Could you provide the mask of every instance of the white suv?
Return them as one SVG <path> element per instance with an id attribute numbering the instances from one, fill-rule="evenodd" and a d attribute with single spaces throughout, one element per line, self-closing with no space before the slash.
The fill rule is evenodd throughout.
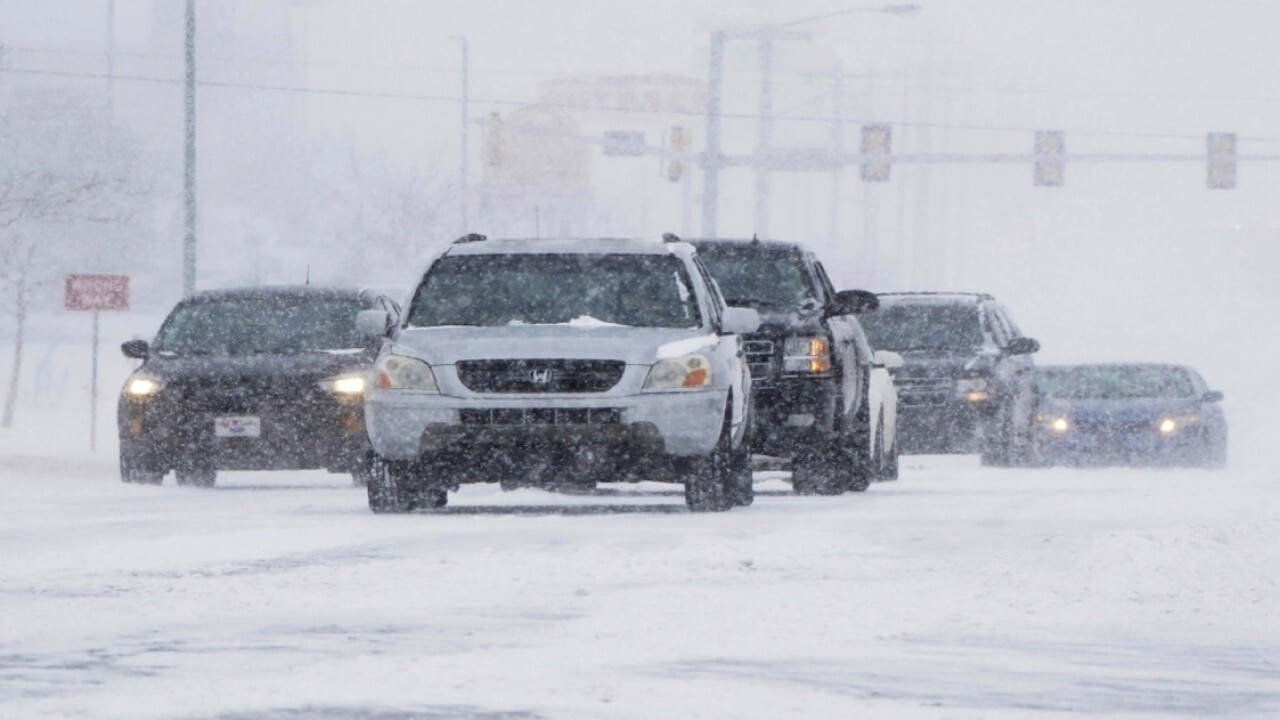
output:
<path id="1" fill-rule="evenodd" d="M 728 308 L 691 246 L 667 235 L 662 241 L 616 240 L 492 240 L 468 234 L 429 264 L 399 325 L 387 331 L 387 318 L 376 311 L 362 313 L 357 322 L 365 334 L 388 336 L 375 365 L 365 408 L 375 468 L 367 490 L 372 511 L 382 513 L 446 505 L 449 491 L 464 483 L 500 481 L 507 489 L 524 484 L 593 486 L 596 481 L 658 480 L 684 483 L 687 506 L 696 511 L 718 511 L 750 503 L 751 377 L 743 359 L 742 336 L 759 328 L 755 310 Z"/>

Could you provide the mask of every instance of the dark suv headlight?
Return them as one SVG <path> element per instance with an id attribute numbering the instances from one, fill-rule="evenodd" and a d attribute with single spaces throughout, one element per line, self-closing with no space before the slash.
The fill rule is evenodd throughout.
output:
<path id="1" fill-rule="evenodd" d="M 832 364 L 831 359 L 830 340 L 826 337 L 820 336 L 787 338 L 784 343 L 783 371 L 789 373 L 826 373 L 831 371 Z"/>

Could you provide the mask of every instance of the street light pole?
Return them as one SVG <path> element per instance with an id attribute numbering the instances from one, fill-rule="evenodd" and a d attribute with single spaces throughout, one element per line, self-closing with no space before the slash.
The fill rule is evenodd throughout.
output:
<path id="1" fill-rule="evenodd" d="M 720 142 L 721 138 L 721 112 L 724 63 L 725 33 L 717 31 L 711 34 L 706 124 L 706 146 L 703 157 L 702 235 L 707 238 L 717 238 L 718 202 L 718 177 L 722 162 Z"/>
<path id="2" fill-rule="evenodd" d="M 466 36 L 454 35 L 450 39 L 461 41 L 461 87 L 460 110 L 460 153 L 459 176 L 460 217 L 461 223 L 460 233 L 464 234 L 470 231 L 468 204 L 468 186 L 469 136 L 469 63 L 468 42 Z"/>
<path id="3" fill-rule="evenodd" d="M 183 249 L 184 280 L 183 285 L 184 297 L 195 293 L 196 281 L 196 115 L 196 88 L 195 45 L 196 33 L 195 0 L 186 0 L 185 43 L 185 90 L 184 94 L 185 116 L 185 156 L 184 179 L 185 227 Z"/>

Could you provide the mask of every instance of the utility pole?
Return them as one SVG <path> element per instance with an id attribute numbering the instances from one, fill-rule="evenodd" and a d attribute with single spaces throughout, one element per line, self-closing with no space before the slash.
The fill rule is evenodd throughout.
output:
<path id="1" fill-rule="evenodd" d="M 106 64 L 107 86 L 107 108 L 109 115 L 109 120 L 114 120 L 114 73 L 115 37 L 115 0 L 107 0 L 107 41 Z"/>
<path id="2" fill-rule="evenodd" d="M 196 285 L 196 159 L 196 71 L 195 45 L 196 33 L 195 0 L 186 0 L 185 43 L 185 61 L 186 65 L 184 101 L 185 109 L 185 156 L 184 179 L 185 227 L 183 249 L 183 262 L 184 270 L 183 287 L 184 297 L 194 294 Z"/>
<path id="3" fill-rule="evenodd" d="M 831 137 L 832 151 L 837 157 L 843 154 L 843 70 L 838 64 L 833 71 L 832 98 L 832 118 Z M 829 240 L 831 248 L 840 248 L 839 231 L 842 167 L 838 165 L 832 171 L 830 190 L 829 221 Z"/>
<path id="4" fill-rule="evenodd" d="M 721 164 L 721 113 L 724 65 L 725 33 L 718 31 L 712 33 L 710 43 L 709 71 L 706 124 L 706 147 L 703 158 L 702 237 L 717 238 L 718 198 L 719 190 L 718 183 Z"/>
<path id="5" fill-rule="evenodd" d="M 774 63 L 774 43 L 770 37 L 762 36 L 758 42 L 760 85 L 757 153 L 765 153 L 771 148 L 774 124 L 773 109 L 772 75 Z M 762 237 L 769 237 L 769 216 L 771 189 L 769 171 L 757 166 L 755 170 L 754 184 L 755 192 L 754 217 L 754 232 Z"/>
<path id="6" fill-rule="evenodd" d="M 469 121 L 469 63 L 468 42 L 465 36 L 455 35 L 450 38 L 461 42 L 461 84 L 460 117 L 460 151 L 459 184 L 461 233 L 465 234 L 471 230 L 469 221 L 468 202 Z"/>

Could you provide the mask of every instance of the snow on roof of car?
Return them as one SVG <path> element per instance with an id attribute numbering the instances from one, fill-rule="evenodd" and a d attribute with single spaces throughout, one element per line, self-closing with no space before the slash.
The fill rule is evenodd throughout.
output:
<path id="1" fill-rule="evenodd" d="M 682 242 L 666 242 L 656 239 L 610 238 L 555 238 L 541 239 L 516 238 L 512 239 L 488 239 L 452 245 L 445 254 L 449 256 L 503 254 L 635 254 L 656 255 L 673 254 L 685 256 L 693 252 L 692 246 Z"/>
<path id="2" fill-rule="evenodd" d="M 320 286 L 306 285 L 267 285 L 212 289 L 198 292 L 181 301 L 186 303 L 199 302 L 216 302 L 228 300 L 251 298 L 344 298 L 357 299 L 362 295 L 362 289 L 357 287 Z"/>
<path id="3" fill-rule="evenodd" d="M 994 300 L 993 296 L 985 293 L 939 292 L 892 292 L 890 293 L 876 293 L 882 302 L 899 303 L 918 303 L 953 304 L 958 302 L 969 303 L 975 303 Z"/>

